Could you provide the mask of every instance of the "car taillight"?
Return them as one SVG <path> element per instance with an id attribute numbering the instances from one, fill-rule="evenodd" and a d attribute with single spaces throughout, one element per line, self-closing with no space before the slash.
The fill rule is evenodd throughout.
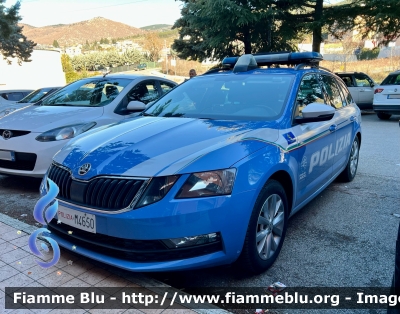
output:
<path id="1" fill-rule="evenodd" d="M 375 88 L 374 94 L 380 93 L 385 89 L 381 88 L 377 88 L 376 90 Z"/>

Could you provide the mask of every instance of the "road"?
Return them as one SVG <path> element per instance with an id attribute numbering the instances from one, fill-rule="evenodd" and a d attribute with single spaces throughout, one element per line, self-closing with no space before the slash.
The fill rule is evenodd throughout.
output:
<path id="1" fill-rule="evenodd" d="M 358 171 L 357 175 L 353 182 L 345 184 L 334 182 L 320 195 L 290 219 L 286 238 L 280 255 L 274 265 L 263 274 L 251 277 L 243 277 L 232 267 L 219 267 L 194 271 L 159 273 L 149 275 L 174 287 L 181 288 L 186 286 L 201 287 L 221 286 L 228 287 L 250 286 L 265 287 L 274 282 L 279 281 L 289 286 L 306 287 L 314 286 L 335 287 L 379 287 L 390 286 L 394 265 L 395 242 L 400 218 L 393 214 L 400 214 L 400 139 L 399 116 L 394 116 L 388 121 L 379 120 L 375 114 L 363 114 L 362 119 L 363 134 Z M 40 180 L 16 177 L 0 176 L 0 212 L 34 225 L 32 210 L 39 197 L 38 192 Z"/>

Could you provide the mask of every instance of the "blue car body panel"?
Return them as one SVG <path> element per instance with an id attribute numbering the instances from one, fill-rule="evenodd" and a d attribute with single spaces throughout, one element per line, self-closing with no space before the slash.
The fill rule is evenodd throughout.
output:
<path id="1" fill-rule="evenodd" d="M 143 178 L 147 180 L 151 178 L 177 175 L 178 179 L 163 198 L 151 204 L 138 208 L 109 212 L 75 204 L 60 197 L 59 204 L 63 207 L 96 216 L 96 234 L 107 236 L 122 242 L 126 240 L 151 241 L 187 237 L 215 233 L 220 233 L 221 247 L 218 251 L 192 257 L 158 261 L 135 261 L 91 249 L 87 246 L 76 244 L 76 252 L 100 261 L 133 271 L 163 271 L 199 268 L 233 263 L 241 253 L 252 209 L 265 183 L 274 175 L 285 175 L 292 215 L 311 200 L 336 178 L 346 166 L 353 140 L 361 131 L 361 117 L 358 108 L 351 104 L 337 110 L 332 120 L 322 123 L 293 124 L 293 109 L 302 79 L 309 73 L 322 73 L 318 70 L 266 69 L 247 70 L 246 75 L 288 75 L 293 77 L 280 118 L 273 120 L 218 120 L 178 117 L 138 117 L 80 136 L 72 141 L 54 156 L 54 165 L 69 172 L 72 179 L 81 182 L 88 182 L 99 177 Z M 232 192 L 228 195 L 191 198 L 177 198 L 180 191 L 191 174 L 222 169 L 235 169 L 236 175 Z M 79 238 L 64 236 L 52 231 L 51 235 L 60 245 L 70 249 Z M 90 163 L 90 170 L 80 175 L 80 166 Z M 216 74 L 225 76 L 241 74 Z M 44 183 L 41 192 L 45 193 Z"/>

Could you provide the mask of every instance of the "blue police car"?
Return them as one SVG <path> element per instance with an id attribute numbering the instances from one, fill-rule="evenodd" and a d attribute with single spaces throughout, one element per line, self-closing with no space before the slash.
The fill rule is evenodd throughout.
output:
<path id="1" fill-rule="evenodd" d="M 259 273 L 269 268 L 276 259 L 283 245 L 289 218 L 315 197 L 337 177 L 349 182 L 356 176 L 361 140 L 361 115 L 342 79 L 317 64 L 323 57 L 317 53 L 279 53 L 250 55 L 224 59 L 222 68 L 194 78 L 178 86 L 130 121 L 91 131 L 75 139 L 56 154 L 41 186 L 42 195 L 48 190 L 47 178 L 53 180 L 59 188 L 57 216 L 47 225 L 52 237 L 62 246 L 85 256 L 132 271 L 162 271 L 200 268 L 236 262 L 250 273 Z M 132 105 L 141 110 L 145 107 L 138 102 Z"/>

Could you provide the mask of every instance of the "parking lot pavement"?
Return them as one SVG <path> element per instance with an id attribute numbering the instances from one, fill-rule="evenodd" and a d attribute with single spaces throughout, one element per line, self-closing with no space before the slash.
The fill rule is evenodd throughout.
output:
<path id="1" fill-rule="evenodd" d="M 122 309 L 116 310 L 102 309 L 60 310 L 62 309 L 32 310 L 27 309 L 11 310 L 5 310 L 5 287 L 96 287 L 143 288 L 145 294 L 160 294 L 160 288 L 165 288 L 169 286 L 141 274 L 128 272 L 111 267 L 61 249 L 61 256 L 59 261 L 55 266 L 45 269 L 36 264 L 36 257 L 30 250 L 28 244 L 29 235 L 37 228 L 0 213 L 0 313 L 22 313 L 46 313 L 57 314 L 66 313 L 70 314 L 75 313 L 129 313 L 164 314 L 205 313 L 221 314 L 229 312 L 216 308 L 206 310 L 192 310 L 184 306 L 172 309 Z M 47 258 L 51 260 L 52 254 L 47 253 Z M 45 256 L 47 252 L 41 251 Z"/>

